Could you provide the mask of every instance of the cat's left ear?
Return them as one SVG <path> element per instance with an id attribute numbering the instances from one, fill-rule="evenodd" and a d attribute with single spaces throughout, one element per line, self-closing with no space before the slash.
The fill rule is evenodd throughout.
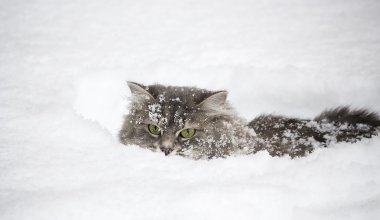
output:
<path id="1" fill-rule="evenodd" d="M 199 104 L 198 105 L 201 109 L 218 111 L 219 110 L 225 106 L 226 101 L 228 93 L 227 91 L 217 91 L 208 97 Z"/>
<path id="2" fill-rule="evenodd" d="M 142 96 L 146 98 L 147 99 L 154 99 L 154 97 L 145 89 L 143 85 L 133 82 L 129 81 L 127 83 L 131 91 L 131 93 L 137 96 Z"/>

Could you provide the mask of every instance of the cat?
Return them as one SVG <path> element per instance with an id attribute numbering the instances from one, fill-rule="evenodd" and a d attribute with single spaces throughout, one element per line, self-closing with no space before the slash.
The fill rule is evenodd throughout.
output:
<path id="1" fill-rule="evenodd" d="M 282 156 L 287 155 L 292 158 L 305 156 L 311 153 L 315 148 L 327 146 L 331 143 L 340 142 L 352 142 L 378 135 L 380 128 L 380 117 L 375 113 L 364 109 L 352 110 L 346 106 L 324 111 L 312 120 L 306 119 L 290 118 L 279 115 L 260 115 L 248 123 L 238 116 L 227 100 L 227 91 L 212 91 L 190 87 L 163 86 L 159 84 L 146 86 L 133 82 L 127 82 L 132 94 L 129 112 L 125 117 L 119 136 L 121 143 L 128 145 L 136 145 L 154 151 L 161 152 L 167 155 L 177 155 L 196 160 L 201 159 L 224 158 L 232 155 L 251 154 L 264 150 L 268 151 L 271 156 Z"/>

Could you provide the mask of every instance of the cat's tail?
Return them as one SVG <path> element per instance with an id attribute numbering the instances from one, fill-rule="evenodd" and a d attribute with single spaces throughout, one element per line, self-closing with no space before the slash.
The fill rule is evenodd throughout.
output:
<path id="1" fill-rule="evenodd" d="M 325 136 L 329 136 L 333 137 L 333 140 L 337 142 L 355 142 L 360 140 L 363 138 L 370 138 L 373 136 L 378 135 L 380 128 L 380 118 L 378 114 L 370 111 L 366 109 L 351 109 L 347 106 L 342 106 L 337 108 L 326 110 L 319 115 L 314 119 L 322 128 L 332 124 L 333 128 L 325 132 Z"/>
<path id="2" fill-rule="evenodd" d="M 380 128 L 380 116 L 376 113 L 363 109 L 356 109 L 352 110 L 347 106 L 343 106 L 337 108 L 326 110 L 312 120 L 293 118 L 275 115 L 261 115 L 250 122 L 248 126 L 254 129 L 257 135 L 258 140 L 262 143 L 261 148 L 267 150 L 273 156 L 279 156 L 287 154 L 292 157 L 303 156 L 313 151 L 316 146 L 326 146 L 332 142 L 355 142 L 365 138 L 370 138 L 379 134 Z"/>
<path id="3" fill-rule="evenodd" d="M 361 124 L 370 126 L 375 127 L 380 127 L 380 118 L 378 114 L 374 112 L 372 112 L 366 109 L 356 109 L 352 110 L 347 106 L 343 106 L 323 111 L 322 113 L 317 116 L 314 120 L 318 122 L 322 122 L 337 123 L 342 124 L 346 123 L 350 125 L 354 125 Z"/>

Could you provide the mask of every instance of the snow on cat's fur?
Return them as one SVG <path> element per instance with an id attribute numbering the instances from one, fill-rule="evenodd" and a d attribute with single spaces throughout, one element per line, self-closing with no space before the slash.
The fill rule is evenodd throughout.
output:
<path id="1" fill-rule="evenodd" d="M 347 107 L 341 107 L 323 112 L 313 120 L 302 119 L 271 115 L 261 115 L 249 123 L 237 116 L 227 101 L 227 91 L 213 91 L 191 87 L 178 87 L 158 85 L 145 86 L 137 83 L 129 82 L 129 86 L 133 95 L 130 107 L 130 112 L 126 115 L 124 123 L 119 135 L 122 144 L 135 144 L 154 151 L 162 151 L 166 155 L 175 154 L 194 159 L 224 157 L 235 154 L 250 154 L 262 150 L 266 150 L 273 156 L 288 155 L 292 157 L 304 156 L 311 152 L 317 147 L 325 147 L 331 142 L 355 142 L 363 138 L 368 138 L 378 134 L 378 129 L 380 125 L 380 120 L 377 114 L 364 110 L 351 110 Z M 185 129 L 192 129 L 195 134 L 190 137 L 182 137 L 181 132 Z M 156 128 L 156 134 L 150 131 L 149 126 Z"/>

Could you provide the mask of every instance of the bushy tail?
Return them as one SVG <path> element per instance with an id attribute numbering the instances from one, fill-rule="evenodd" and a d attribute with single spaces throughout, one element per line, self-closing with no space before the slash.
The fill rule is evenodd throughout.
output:
<path id="1" fill-rule="evenodd" d="M 250 122 L 248 126 L 254 129 L 263 148 L 267 150 L 272 156 L 280 156 L 287 154 L 292 157 L 303 156 L 313 151 L 315 147 L 327 146 L 330 142 L 355 142 L 365 138 L 370 138 L 375 135 L 378 135 L 380 128 L 380 119 L 379 115 L 364 109 L 351 110 L 346 106 L 336 108 L 324 111 L 313 120 L 308 120 L 272 115 L 261 115 Z"/>
<path id="2" fill-rule="evenodd" d="M 365 109 L 358 109 L 352 110 L 347 106 L 344 106 L 333 109 L 326 110 L 316 117 L 315 118 L 314 120 L 319 122 L 323 122 L 338 123 L 342 124 L 345 123 L 352 125 L 362 124 L 374 127 L 380 127 L 380 119 L 379 115 L 374 112 L 371 112 Z"/>

